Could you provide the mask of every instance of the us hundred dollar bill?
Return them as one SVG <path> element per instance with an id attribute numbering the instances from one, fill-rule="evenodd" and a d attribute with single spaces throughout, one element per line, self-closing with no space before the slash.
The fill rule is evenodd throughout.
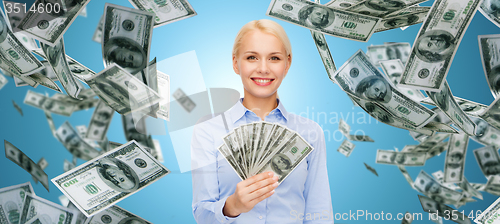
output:
<path id="1" fill-rule="evenodd" d="M 86 134 L 86 138 L 98 141 L 102 141 L 104 140 L 113 116 L 114 114 L 114 110 L 110 107 L 106 105 L 103 101 L 100 101 L 93 113 L 90 123 L 88 127 L 88 130 Z"/>
<path id="2" fill-rule="evenodd" d="M 41 220 L 37 223 L 57 223 L 72 224 L 76 224 L 76 217 L 74 212 L 67 208 L 61 206 L 45 199 L 39 197 L 32 194 L 27 193 L 25 199 L 19 223 L 33 223 L 35 224 L 34 219 L 43 219 L 43 221 Z"/>
<path id="3" fill-rule="evenodd" d="M 443 85 L 457 49 L 463 36 L 477 9 L 481 0 L 436 0 L 420 30 L 418 35 L 413 45 L 412 51 L 403 74 L 400 84 L 412 88 L 435 92 L 439 91 Z"/>
<path id="4" fill-rule="evenodd" d="M 473 152 L 479 165 L 481 169 L 481 170 L 486 177 L 500 174 L 500 156 L 497 150 L 491 146 L 486 146 L 488 147 L 484 147 L 474 150 Z"/>
<path id="5" fill-rule="evenodd" d="M 196 106 L 196 104 L 179 88 L 172 94 L 173 96 L 177 101 L 187 112 L 191 112 Z"/>
<path id="6" fill-rule="evenodd" d="M 349 157 L 353 150 L 355 146 L 354 144 L 346 139 L 341 143 L 341 144 L 337 150 L 339 152 L 347 157 Z"/>
<path id="7" fill-rule="evenodd" d="M 406 27 L 424 22 L 430 10 L 430 7 L 425 7 L 413 6 L 402 10 L 398 12 L 392 13 L 383 18 L 379 23 L 376 28 L 376 32 L 380 32 L 397 28 L 401 28 L 402 29 Z"/>
<path id="8" fill-rule="evenodd" d="M 386 150 L 379 150 L 381 149 L 377 150 L 376 163 L 383 164 L 395 165 L 414 166 L 421 166 L 425 165 L 426 159 L 426 153 L 422 152 L 398 152 Z"/>
<path id="9" fill-rule="evenodd" d="M 330 35 L 347 39 L 366 42 L 374 32 L 377 24 L 381 19 L 379 18 L 373 17 L 338 9 L 332 8 L 305 0 L 272 0 L 266 13 L 266 15 L 297 25 L 313 30 Z"/>
<path id="10" fill-rule="evenodd" d="M 324 34 L 321 33 L 316 31 L 311 30 L 311 34 L 312 36 L 319 53 L 329 78 L 332 82 L 334 82 L 333 75 L 336 71 L 337 70 L 332 56 L 331 55 L 330 51 L 325 38 Z"/>
<path id="11" fill-rule="evenodd" d="M 481 117 L 479 116 L 483 114 L 484 114 L 488 107 L 489 106 L 472 101 L 458 97 L 454 96 L 453 98 L 462 110 L 463 112 L 469 116 Z M 436 106 L 435 102 L 430 98 L 428 97 L 421 101 L 421 103 L 424 103 L 429 105 Z"/>
<path id="12" fill-rule="evenodd" d="M 416 128 L 421 128 L 435 117 L 435 113 L 411 99 L 392 86 L 388 80 L 371 62 L 362 50 L 358 50 L 335 74 L 334 78 L 337 84 L 346 92 L 364 100 L 370 101 L 382 107 L 391 114 L 402 119 L 408 124 Z"/>
<path id="13" fill-rule="evenodd" d="M 34 194 L 34 192 L 30 182 L 21 184 L 7 187 L 0 189 L 0 223 L 7 224 L 18 224 L 20 216 L 22 212 L 24 201 L 27 194 Z"/>
<path id="14" fill-rule="evenodd" d="M 387 1 L 369 0 L 365 0 L 347 9 L 349 11 L 356 12 L 361 14 L 379 17 L 383 17 L 393 12 L 399 11 L 404 9 L 410 6 L 426 1 L 427 0 L 407 0 Z"/>
<path id="15" fill-rule="evenodd" d="M 485 75 L 490 89 L 492 94 L 496 99 L 499 94 L 500 90 L 500 34 L 496 34 L 492 35 L 482 35 L 478 36 L 479 46 L 481 58 Z"/>
<path id="16" fill-rule="evenodd" d="M 98 26 L 97 26 L 92 38 L 92 40 L 96 42 L 101 44 L 102 42 L 102 36 L 104 24 L 104 15 L 102 15 L 98 23 Z"/>
<path id="17" fill-rule="evenodd" d="M 346 9 L 363 1 L 364 0 L 331 0 L 324 5 L 327 6 L 331 8 L 344 9 Z"/>
<path id="18" fill-rule="evenodd" d="M 404 70 L 404 66 L 400 59 L 394 59 L 396 60 L 392 60 L 380 61 L 380 65 L 382 69 L 384 72 L 392 82 L 396 88 L 408 97 L 412 99 L 416 102 L 420 102 L 424 99 L 426 98 L 422 93 L 420 90 L 416 90 L 414 89 L 397 86 L 397 85 L 401 79 L 401 74 L 402 74 Z"/>
<path id="19" fill-rule="evenodd" d="M 170 173 L 170 171 L 155 159 L 134 141 L 130 141 L 120 147 L 106 153 L 71 170 L 51 180 L 70 200 L 82 213 L 88 217 L 95 215 L 101 212 L 136 192 L 141 190 L 161 178 Z"/>
<path id="20" fill-rule="evenodd" d="M 6 76 L 4 76 L 0 74 L 0 91 L 8 82 L 8 80 L 4 77 Z"/>
<path id="21" fill-rule="evenodd" d="M 148 66 L 149 59 L 149 54 L 154 22 L 155 13 L 125 7 L 108 3 L 105 6 L 103 34 L 102 37 L 102 53 L 105 67 L 115 63 L 130 73 L 134 74 L 141 71 Z"/>
<path id="22" fill-rule="evenodd" d="M 68 121 L 64 122 L 56 131 L 56 137 L 72 155 L 78 158 L 85 160 L 90 160 L 100 155 L 100 152 L 91 146 L 76 132 Z"/>
<path id="23" fill-rule="evenodd" d="M 403 64 L 407 62 L 409 55 L 411 51 L 411 47 L 409 43 L 387 43 L 383 45 L 378 45 L 368 46 L 367 57 L 368 55 L 374 65 L 380 65 L 381 60 L 382 61 L 400 59 Z M 402 71 L 399 75 L 399 80 L 401 77 Z"/>
<path id="24" fill-rule="evenodd" d="M 3 13 L 0 12 L 0 68 L 1 68 L 9 72 L 15 76 L 26 76 L 38 71 L 44 68 L 40 61 L 22 44 L 12 32 L 9 27 Z"/>
<path id="25" fill-rule="evenodd" d="M 40 7 L 44 7 L 48 4 L 50 4 L 54 7 L 58 7 L 55 5 L 59 5 L 60 10 L 54 10 L 50 13 L 36 10 L 29 10 L 28 12 L 18 26 L 21 30 L 26 31 L 26 33 L 39 41 L 52 46 L 56 45 L 68 28 L 74 21 L 90 0 L 70 1 L 53 1 L 48 3 L 44 0 L 38 0 L 32 4 L 37 9 Z"/>
<path id="26" fill-rule="evenodd" d="M 126 223 L 132 223 L 151 224 L 151 223 L 132 213 L 118 206 L 114 205 L 105 210 L 87 219 L 84 224 L 96 224 L 121 223 L 125 224 Z"/>
<path id="27" fill-rule="evenodd" d="M 26 104 L 43 110 L 52 113 L 54 113 L 65 116 L 71 116 L 71 115 L 75 109 L 75 105 L 57 100 L 52 99 L 39 93 L 38 93 L 28 90 L 28 91 L 24 100 L 24 104 Z"/>
<path id="28" fill-rule="evenodd" d="M 142 82 L 129 73 L 127 71 L 116 64 L 113 64 L 94 76 L 93 76 L 85 81 L 94 91 L 99 97 L 99 98 L 116 111 L 121 114 L 127 114 L 133 111 L 140 110 L 151 106 L 160 101 L 161 99 L 156 92 L 155 92 Z"/>
<path id="29" fill-rule="evenodd" d="M 498 129 L 500 129 L 500 102 L 499 100 L 500 98 L 496 98 L 498 99 L 495 99 L 479 117 L 480 117 L 487 122 L 492 126 Z"/>
<path id="30" fill-rule="evenodd" d="M 500 3 L 496 0 L 483 0 L 481 5 L 480 6 L 479 11 L 489 20 L 494 24 L 499 27 L 500 27 L 500 8 L 499 10 Z"/>
<path id="31" fill-rule="evenodd" d="M 471 222 L 469 218 L 465 215 L 454 209 L 446 205 L 445 205 L 441 202 L 439 202 L 434 199 L 430 198 L 420 195 L 418 195 L 421 204 L 424 211 L 427 212 L 441 216 L 438 218 L 444 217 L 449 219 L 450 220 L 460 224 L 470 224 Z"/>
<path id="32" fill-rule="evenodd" d="M 429 175 L 424 171 L 422 170 L 417 177 L 414 182 L 414 188 L 421 193 L 441 203 L 446 204 L 455 204 L 459 202 L 462 198 L 464 193 L 455 191 L 447 188 L 443 186 L 436 180 Z"/>
<path id="33" fill-rule="evenodd" d="M 164 25 L 184 19 L 198 15 L 187 0 L 160 0 L 162 1 L 154 0 L 128 0 L 135 8 L 145 11 L 154 12 L 155 14 L 155 21 L 154 26 L 155 28 Z"/>
<path id="34" fill-rule="evenodd" d="M 166 74 L 157 70 L 158 88 L 158 94 L 162 99 L 159 103 L 159 109 L 156 113 L 157 117 L 161 118 L 167 121 L 169 121 L 170 115 L 170 77 Z"/>
<path id="35" fill-rule="evenodd" d="M 349 136 L 350 130 L 350 126 L 344 121 L 342 120 L 344 119 L 340 119 L 339 122 L 339 126 L 338 128 L 343 135 L 347 137 Z"/>
<path id="36" fill-rule="evenodd" d="M 465 160 L 466 153 L 468 144 L 469 136 L 464 133 L 459 134 L 455 134 L 451 135 L 446 156 L 444 168 L 444 183 L 458 183 L 462 182 L 464 178 Z"/>
<path id="37" fill-rule="evenodd" d="M 498 217 L 500 214 L 500 198 L 498 198 L 475 219 L 474 221 L 479 224 L 494 224 L 498 223 Z"/>
<path id="38" fill-rule="evenodd" d="M 35 178 L 33 179 L 40 181 L 45 188 L 49 191 L 49 184 L 47 175 L 40 166 L 31 160 L 26 154 L 16 147 L 11 143 L 4 139 L 5 156 L 10 160 L 25 170 Z"/>

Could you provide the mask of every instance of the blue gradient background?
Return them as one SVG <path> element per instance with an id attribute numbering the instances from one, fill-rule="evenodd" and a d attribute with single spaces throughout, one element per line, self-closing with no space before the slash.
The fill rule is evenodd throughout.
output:
<path id="1" fill-rule="evenodd" d="M 252 20 L 265 18 L 277 21 L 288 32 L 293 48 L 293 61 L 287 77 L 280 86 L 279 95 L 287 110 L 306 117 L 319 123 L 325 131 L 326 138 L 328 170 L 334 213 L 347 213 L 361 210 L 373 213 L 392 213 L 394 219 L 397 213 L 422 213 L 424 220 L 413 223 L 428 223 L 428 213 L 423 212 L 415 190 L 410 187 L 396 166 L 375 164 L 376 149 L 402 149 L 404 145 L 417 144 L 406 131 L 377 122 L 358 107 L 353 107 L 351 102 L 338 86 L 329 80 L 308 29 L 265 16 L 270 0 L 221 0 L 217 1 L 189 0 L 199 15 L 154 29 L 150 58 L 157 57 L 158 61 L 195 49 L 207 88 L 232 88 L 242 92 L 240 77 L 234 74 L 231 64 L 231 51 L 234 38 L 241 26 Z M 22 103 L 26 93 L 31 87 L 15 87 L 13 79 L 9 77 L 9 82 L 0 92 L 0 136 L 14 144 L 36 162 L 43 156 L 50 163 L 46 170 L 50 180 L 63 172 L 63 159 L 71 160 L 72 156 L 52 135 L 42 111 Z M 172 173 L 117 204 L 153 223 L 195 223 L 191 210 L 192 197 L 191 172 L 180 173 L 169 135 L 159 135 L 152 138 L 159 139 L 165 159 L 164 164 Z M 488 105 L 492 102 L 493 98 L 488 88 L 480 58 L 477 36 L 496 33 L 500 30 L 481 14 L 477 12 L 462 41 L 448 75 L 448 81 L 454 95 Z M 91 39 L 104 8 L 105 1 L 92 0 L 88 5 L 88 18 L 78 17 L 64 36 L 67 54 L 98 73 L 103 67 L 100 44 L 95 43 Z M 413 42 L 421 25 L 415 25 L 403 31 L 399 29 L 374 34 L 367 43 L 326 36 L 333 57 L 338 68 L 358 49 L 366 50 L 368 45 L 378 45 L 387 42 Z M 342 117 L 351 127 L 352 133 L 359 134 L 363 132 L 374 139 L 376 143 L 358 143 L 348 159 L 336 151 L 343 138 L 338 130 L 338 121 Z M 0 188 L 31 181 L 30 175 L 5 157 L 0 155 Z M 471 183 L 486 183 L 487 179 L 483 175 L 471 151 L 482 146 L 470 140 L 464 174 Z M 444 168 L 445 153 L 427 161 L 425 167 L 407 167 L 408 171 L 414 180 L 422 168 L 429 174 Z M 68 119 L 72 125 L 88 125 L 93 109 L 74 113 L 70 118 L 53 114 L 56 128 Z M 470 203 L 460 208 L 467 214 L 485 209 L 498 197 L 483 192 L 484 200 Z M 108 133 L 109 140 L 124 143 L 125 139 L 119 114 L 115 114 Z M 50 182 L 50 194 L 41 185 L 32 183 L 36 194 L 59 204 L 58 198 L 62 193 Z M 402 221 L 366 221 L 363 216 L 360 220 L 335 220 L 336 223 L 398 223 Z M 24 118 L 12 106 L 12 100 L 18 103 L 24 111 Z M 132 7 L 127 0 L 115 0 L 106 2 Z M 379 177 L 366 170 L 363 161 L 375 168 Z M 50 89 L 40 86 L 33 91 L 54 94 Z M 433 0 L 422 5 L 430 6 Z M 82 164 L 84 160 L 78 160 L 78 164 Z"/>

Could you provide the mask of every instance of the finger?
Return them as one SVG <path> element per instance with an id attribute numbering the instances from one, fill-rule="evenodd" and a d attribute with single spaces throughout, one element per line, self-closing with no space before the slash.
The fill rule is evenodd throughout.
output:
<path id="1" fill-rule="evenodd" d="M 254 204 L 256 204 L 269 197 L 275 193 L 275 190 L 271 190 L 273 191 L 270 191 L 258 197 L 251 201 L 250 202 Z"/>
<path id="2" fill-rule="evenodd" d="M 243 181 L 242 182 L 243 187 L 246 187 L 256 182 L 260 181 L 264 179 L 269 178 L 274 176 L 274 173 L 270 171 L 268 172 L 263 173 L 256 175 L 255 175 Z"/>
<path id="3" fill-rule="evenodd" d="M 268 178 L 265 179 L 252 184 L 252 185 L 247 186 L 247 189 L 245 189 L 249 192 L 247 193 L 251 193 L 260 189 L 266 187 L 275 183 L 277 183 L 278 179 L 278 177 L 276 176 Z"/>
<path id="4" fill-rule="evenodd" d="M 275 182 L 273 183 L 258 189 L 249 194 L 248 197 L 249 201 L 255 200 L 256 199 L 276 189 L 277 186 L 278 188 L 278 182 Z"/>

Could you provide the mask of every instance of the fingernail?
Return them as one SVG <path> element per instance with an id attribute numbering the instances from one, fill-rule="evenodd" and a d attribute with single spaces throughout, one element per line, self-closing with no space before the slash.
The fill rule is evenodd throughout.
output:
<path id="1" fill-rule="evenodd" d="M 273 179 L 274 180 L 276 181 L 280 178 L 278 176 L 274 176 Z"/>
<path id="2" fill-rule="evenodd" d="M 272 189 L 271 194 L 274 194 L 275 192 L 275 190 L 273 190 Z"/>
<path id="3" fill-rule="evenodd" d="M 278 182 L 277 182 L 273 184 L 273 187 L 277 187 L 278 186 Z"/>
<path id="4" fill-rule="evenodd" d="M 273 176 L 273 172 L 268 172 L 268 174 L 269 176 Z"/>

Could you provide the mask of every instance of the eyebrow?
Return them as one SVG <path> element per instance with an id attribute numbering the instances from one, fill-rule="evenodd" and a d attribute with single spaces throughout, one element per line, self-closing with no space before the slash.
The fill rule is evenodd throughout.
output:
<path id="1" fill-rule="evenodd" d="M 252 51 L 248 51 L 244 52 L 244 54 L 260 54 L 258 52 Z M 281 52 L 271 52 L 269 55 L 284 54 Z"/>

